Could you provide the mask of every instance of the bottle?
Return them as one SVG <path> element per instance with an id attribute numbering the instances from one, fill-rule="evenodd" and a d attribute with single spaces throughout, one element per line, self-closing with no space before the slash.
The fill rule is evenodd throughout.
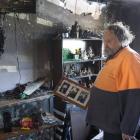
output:
<path id="1" fill-rule="evenodd" d="M 3 119 L 4 129 L 3 127 L 4 132 L 11 132 L 12 130 L 12 122 L 11 113 L 7 111 L 4 111 L 3 114 Z"/>
<path id="2" fill-rule="evenodd" d="M 76 48 L 75 50 L 75 60 L 78 60 L 79 58 L 78 50 Z"/>
<path id="3" fill-rule="evenodd" d="M 75 49 L 75 54 L 78 55 L 78 51 L 79 50 Z"/>
<path id="4" fill-rule="evenodd" d="M 80 60 L 82 57 L 81 58 L 82 54 L 81 49 L 80 47 L 78 51 L 79 57 Z"/>
<path id="5" fill-rule="evenodd" d="M 77 21 L 75 21 L 74 25 L 72 27 L 72 33 L 74 38 L 79 38 L 79 33 L 80 27 Z"/>
<path id="6" fill-rule="evenodd" d="M 75 23 L 76 34 L 76 38 L 79 38 L 79 33 L 80 27 L 77 21 Z"/>

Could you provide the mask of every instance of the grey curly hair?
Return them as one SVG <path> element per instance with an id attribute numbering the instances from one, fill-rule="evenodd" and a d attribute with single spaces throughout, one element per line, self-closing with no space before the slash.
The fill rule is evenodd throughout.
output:
<path id="1" fill-rule="evenodd" d="M 130 44 L 135 39 L 135 35 L 133 35 L 132 30 L 131 32 L 129 26 L 123 25 L 123 23 L 121 22 L 117 22 L 109 25 L 108 25 L 106 29 L 113 31 L 116 36 L 121 43 L 122 45 L 122 47 L 124 47 Z"/>

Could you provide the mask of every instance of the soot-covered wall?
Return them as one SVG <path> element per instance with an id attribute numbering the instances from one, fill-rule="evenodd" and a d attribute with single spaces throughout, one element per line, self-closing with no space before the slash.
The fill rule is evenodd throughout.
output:
<path id="1" fill-rule="evenodd" d="M 37 15 L 28 15 L 28 18 L 22 19 L 18 19 L 18 18 L 17 14 L 16 16 L 6 16 L 3 21 L 3 26 L 5 33 L 5 38 L 6 36 L 4 47 L 4 52 L 0 59 L 0 92 L 11 89 L 15 87 L 17 83 L 24 83 L 35 80 L 39 77 L 48 76 L 50 76 L 50 47 L 49 47 L 47 39 L 49 34 L 52 33 L 52 29 L 49 28 L 45 26 L 38 24 L 37 23 L 36 18 L 37 20 Z M 18 55 L 19 63 L 19 67 L 21 75 L 21 79 L 20 80 L 20 75 L 18 69 L 17 55 Z"/>

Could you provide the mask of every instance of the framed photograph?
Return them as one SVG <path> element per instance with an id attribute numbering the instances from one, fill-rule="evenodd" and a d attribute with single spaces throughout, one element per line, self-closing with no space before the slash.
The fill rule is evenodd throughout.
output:
<path id="1" fill-rule="evenodd" d="M 70 84 L 66 82 L 63 82 L 59 90 L 60 93 L 65 94 L 66 94 L 66 93 L 70 86 Z"/>
<path id="2" fill-rule="evenodd" d="M 74 81 L 65 77 L 63 77 L 56 87 L 54 91 L 54 93 L 55 95 L 60 97 L 65 100 L 69 101 L 69 102 L 78 106 L 84 109 L 88 108 L 87 107 L 88 102 L 90 97 L 90 94 L 89 89 L 80 85 Z"/>

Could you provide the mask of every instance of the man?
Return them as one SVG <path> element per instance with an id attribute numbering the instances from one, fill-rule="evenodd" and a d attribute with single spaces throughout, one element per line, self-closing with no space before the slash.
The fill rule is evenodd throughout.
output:
<path id="1" fill-rule="evenodd" d="M 104 50 L 106 57 L 107 55 L 107 60 L 104 66 L 100 72 L 94 83 L 94 85 L 91 90 L 91 97 L 89 103 L 87 115 L 87 120 L 88 124 L 96 126 L 104 131 L 104 140 L 129 140 L 134 139 L 140 115 L 140 59 L 140 55 L 135 51 L 128 46 L 133 41 L 134 37 L 130 31 L 128 27 L 124 26 L 121 22 L 117 22 L 107 27 L 104 33 L 103 39 L 104 43 Z"/>

